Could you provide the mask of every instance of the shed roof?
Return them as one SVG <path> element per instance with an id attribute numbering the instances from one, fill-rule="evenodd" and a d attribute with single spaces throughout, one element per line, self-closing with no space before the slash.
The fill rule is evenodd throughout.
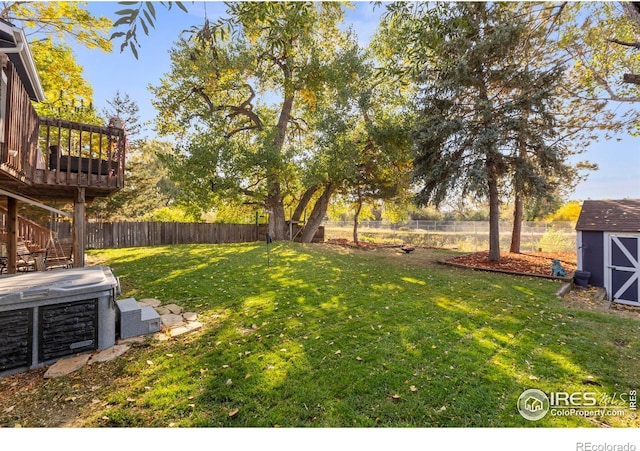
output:
<path id="1" fill-rule="evenodd" d="M 576 230 L 586 231 L 627 232 L 640 232 L 640 199 L 625 199 L 623 200 L 588 200 L 584 201 L 576 226 Z"/>

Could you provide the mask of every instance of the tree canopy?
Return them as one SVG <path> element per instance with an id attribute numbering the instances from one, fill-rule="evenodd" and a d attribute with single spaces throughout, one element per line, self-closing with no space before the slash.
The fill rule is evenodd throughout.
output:
<path id="1" fill-rule="evenodd" d="M 34 106 L 39 115 L 103 125 L 97 111 L 93 109 L 93 90 L 90 84 L 83 76 L 83 68 L 77 64 L 70 43 L 75 42 L 90 49 L 97 49 L 110 53 L 112 45 L 107 35 L 112 25 L 112 21 L 105 17 L 95 17 L 86 8 L 87 2 L 16 2 L 4 2 L 0 17 L 24 29 L 30 40 L 30 46 L 46 97 L 45 101 Z"/>
<path id="2" fill-rule="evenodd" d="M 286 209 L 292 210 L 291 217 L 298 217 L 311 201 L 316 200 L 308 218 L 323 218 L 329 198 L 346 176 L 342 169 L 346 161 L 331 156 L 345 156 L 348 146 L 342 134 L 333 132 L 330 127 L 346 127 L 346 122 L 339 123 L 328 120 L 341 106 L 331 104 L 341 93 L 349 92 L 351 102 L 355 99 L 354 85 L 358 82 L 357 66 L 360 61 L 353 52 L 354 44 L 348 33 L 339 29 L 343 16 L 342 4 L 336 3 L 294 2 L 290 3 L 233 3 L 228 6 L 228 16 L 215 22 L 205 22 L 190 39 L 182 38 L 172 52 L 172 69 L 154 89 L 158 95 L 155 105 L 159 112 L 156 122 L 160 133 L 175 136 L 181 140 L 179 155 L 173 160 L 172 170 L 189 196 L 205 206 L 220 196 L 264 208 L 269 216 L 269 233 L 276 239 L 284 238 L 286 230 Z M 357 170 L 354 163 L 348 170 L 349 175 Z M 314 233 L 312 224 L 305 233 Z"/>

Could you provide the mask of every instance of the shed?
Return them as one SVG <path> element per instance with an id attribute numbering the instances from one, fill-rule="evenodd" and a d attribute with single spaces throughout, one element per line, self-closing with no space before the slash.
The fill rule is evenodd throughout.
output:
<path id="1" fill-rule="evenodd" d="M 626 199 L 622 200 L 585 200 L 576 225 L 577 237 L 577 263 L 578 271 L 590 272 L 589 284 L 605 288 L 609 300 L 628 305 L 640 306 L 640 266 L 639 262 L 640 252 L 640 199 Z"/>

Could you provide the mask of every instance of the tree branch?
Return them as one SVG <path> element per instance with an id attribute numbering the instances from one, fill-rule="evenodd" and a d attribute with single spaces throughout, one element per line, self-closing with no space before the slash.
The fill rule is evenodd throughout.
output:
<path id="1" fill-rule="evenodd" d="M 614 38 L 607 38 L 606 40 L 610 42 L 618 44 L 623 46 L 630 47 L 638 49 L 640 49 L 640 42 L 628 42 L 624 41 Z"/>

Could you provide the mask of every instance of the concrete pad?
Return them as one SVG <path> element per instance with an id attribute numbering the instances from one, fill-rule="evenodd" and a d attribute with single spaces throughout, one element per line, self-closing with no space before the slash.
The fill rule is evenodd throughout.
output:
<path id="1" fill-rule="evenodd" d="M 97 362 L 103 362 L 112 360 L 120 356 L 130 349 L 130 345 L 120 344 L 111 347 L 107 349 L 101 351 L 96 354 L 92 355 L 88 362 L 90 364 Z"/>
<path id="2" fill-rule="evenodd" d="M 164 307 L 170 311 L 170 313 L 176 314 L 181 314 L 183 311 L 183 309 L 179 306 L 175 304 L 168 304 L 164 306 Z"/>
<path id="3" fill-rule="evenodd" d="M 88 361 L 91 355 L 92 354 L 82 354 L 72 357 L 59 360 L 48 369 L 44 375 L 44 378 L 55 378 L 67 375 L 79 369 L 85 365 Z"/>
<path id="4" fill-rule="evenodd" d="M 181 315 L 177 314 L 167 313 L 169 314 L 160 315 L 161 322 L 164 327 L 171 327 L 181 325 L 185 324 L 184 323 L 184 319 Z"/>
<path id="5" fill-rule="evenodd" d="M 156 308 L 156 307 L 160 307 L 162 303 L 161 302 L 160 300 L 152 298 L 146 298 L 139 301 L 138 300 L 139 305 L 144 306 L 150 306 Z"/>
<path id="6" fill-rule="evenodd" d="M 197 320 L 198 318 L 196 313 L 192 312 L 185 312 L 187 313 L 183 313 L 182 316 L 187 322 L 192 322 Z"/>

